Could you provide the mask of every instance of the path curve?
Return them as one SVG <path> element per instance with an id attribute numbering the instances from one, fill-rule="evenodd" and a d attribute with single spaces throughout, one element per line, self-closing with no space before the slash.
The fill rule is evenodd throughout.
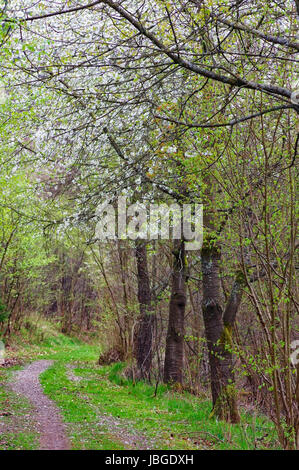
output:
<path id="1" fill-rule="evenodd" d="M 40 435 L 40 450 L 66 450 L 70 449 L 70 445 L 66 435 L 65 425 L 63 424 L 60 413 L 57 407 L 49 398 L 45 396 L 39 381 L 40 374 L 50 367 L 54 361 L 43 360 L 34 362 L 22 370 L 17 372 L 14 377 L 14 381 L 10 384 L 10 388 L 15 392 L 24 396 L 35 406 L 35 418 L 37 425 L 37 429 Z"/>

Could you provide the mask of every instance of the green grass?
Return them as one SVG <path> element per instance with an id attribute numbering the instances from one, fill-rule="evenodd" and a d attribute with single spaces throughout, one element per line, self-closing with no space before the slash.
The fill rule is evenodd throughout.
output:
<path id="1" fill-rule="evenodd" d="M 8 389 L 7 386 L 8 381 L 11 380 L 13 372 L 21 367 L 13 367 L 8 370 L 0 370 L 0 450 L 34 450 L 38 449 L 38 434 L 34 428 L 34 424 L 29 416 L 32 412 L 32 407 L 28 401 L 24 398 L 19 396 Z"/>
<path id="2" fill-rule="evenodd" d="M 92 341 L 87 343 L 74 337 L 68 337 L 60 333 L 51 324 L 44 323 L 18 334 L 14 339 L 14 347 L 9 351 L 9 355 L 17 356 L 27 362 L 42 359 L 51 359 L 55 361 L 53 366 L 41 375 L 41 382 L 45 392 L 60 407 L 63 418 L 66 423 L 73 449 L 92 449 L 115 450 L 140 448 L 161 449 L 239 449 L 279 449 L 273 424 L 265 416 L 242 412 L 241 425 L 230 425 L 210 417 L 211 403 L 204 395 L 196 397 L 187 393 L 180 394 L 163 385 L 159 385 L 156 395 L 155 387 L 141 382 L 134 384 L 120 375 L 125 364 L 117 364 L 107 367 L 100 367 L 96 365 L 100 350 L 99 346 Z M 0 418 L 0 422 L 6 421 L 6 432 L 0 435 L 0 449 L 26 449 L 37 448 L 37 438 L 33 423 L 24 421 L 24 415 L 30 414 L 30 404 L 0 386 L 0 410 L 8 409 L 13 415 Z M 73 364 L 77 368 L 73 371 L 82 380 L 74 382 L 70 380 L 67 364 Z M 0 383 L 7 382 L 12 372 L 0 370 Z"/>
<path id="3" fill-rule="evenodd" d="M 20 432 L 16 433 L 15 431 L 11 433 L 0 434 L 0 450 L 38 450 L 38 443 L 37 438 L 35 433 L 29 432 L 23 433 L 25 432 Z"/>
<path id="4" fill-rule="evenodd" d="M 58 337 L 50 339 L 43 343 L 43 350 L 41 354 L 40 353 L 40 358 L 51 359 L 58 361 L 67 363 L 72 362 L 78 361 L 83 362 L 96 362 L 99 356 L 100 352 L 99 346 L 91 344 L 84 343 L 75 338 L 69 338 L 61 334 Z"/>
<path id="5" fill-rule="evenodd" d="M 36 324 L 31 325 L 29 331 L 27 328 L 23 328 L 10 339 L 10 346 L 7 350 L 7 359 L 16 358 L 25 364 L 35 360 L 46 359 L 52 359 L 62 363 L 80 361 L 80 363 L 91 362 L 95 362 L 99 355 L 99 347 L 94 344 L 87 344 L 76 338 L 68 337 L 58 332 L 55 326 L 48 322 L 43 321 Z M 38 449 L 38 435 L 35 429 L 34 421 L 28 418 L 33 409 L 28 400 L 17 395 L 8 389 L 7 384 L 13 377 L 13 373 L 22 367 L 19 365 L 3 369 L 0 366 L 0 450 L 25 450 Z"/>
<path id="6" fill-rule="evenodd" d="M 31 326 L 29 331 L 24 327 L 10 338 L 9 344 L 6 350 L 6 356 L 8 359 L 13 358 L 18 358 L 21 362 L 26 363 L 41 359 L 54 360 L 62 362 L 96 362 L 100 354 L 100 348 L 94 337 L 91 342 L 89 337 L 84 340 L 74 337 L 67 336 L 55 330 L 52 324 L 44 320 L 39 322 L 37 325 Z"/>
<path id="7" fill-rule="evenodd" d="M 75 449 L 121 449 L 119 438 L 110 434 L 108 441 L 105 436 L 110 431 L 100 424 L 102 415 L 106 414 L 113 417 L 130 432 L 144 435 L 152 449 L 266 449 L 277 448 L 274 426 L 265 417 L 243 414 L 241 425 L 231 425 L 210 418 L 211 403 L 207 400 L 186 393 L 182 395 L 172 391 L 164 386 L 159 387 L 157 396 L 154 396 L 154 387 L 141 382 L 134 384 L 120 377 L 121 363 L 111 367 L 99 368 L 88 364 L 75 370 L 76 374 L 82 377 L 82 381 L 74 383 L 68 379 L 64 362 L 59 362 L 42 374 L 41 381 L 46 394 L 57 402 L 69 427 L 72 444 Z M 91 438 L 90 429 L 93 434 Z"/>
<path id="8" fill-rule="evenodd" d="M 14 335 L 11 341 L 14 344 L 12 349 L 8 348 L 7 353 L 7 358 L 17 356 L 26 362 L 43 359 L 49 359 L 58 360 L 64 362 L 75 362 L 73 361 L 89 362 L 96 361 L 100 353 L 100 347 L 94 342 L 85 342 L 75 337 L 70 337 L 56 331 L 49 327 L 45 321 L 40 326 L 33 329 L 33 333 L 28 332 L 28 330 L 24 328 L 17 334 Z M 53 331 L 55 331 L 55 335 L 53 337 Z"/>

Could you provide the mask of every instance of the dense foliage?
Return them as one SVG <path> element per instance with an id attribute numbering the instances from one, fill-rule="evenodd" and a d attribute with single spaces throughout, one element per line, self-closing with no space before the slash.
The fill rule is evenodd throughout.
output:
<path id="1" fill-rule="evenodd" d="M 157 383 L 163 381 L 179 389 L 212 391 L 213 410 L 210 416 L 236 423 L 240 420 L 238 404 L 245 397 L 274 421 L 281 446 L 287 449 L 299 447 L 299 373 L 297 361 L 291 362 L 294 341 L 298 338 L 298 299 L 296 295 L 296 237 L 296 159 L 299 145 L 298 0 L 276 1 L 245 0 L 143 1 L 55 1 L 9 0 L 2 2 L 0 38 L 1 81 L 0 131 L 0 331 L 6 342 L 31 314 L 59 321 L 63 334 L 86 329 L 99 331 L 105 350 L 101 362 L 126 361 L 129 378 Z M 125 196 L 132 202 L 176 204 L 204 204 L 202 249 L 188 251 L 184 237 L 175 240 L 153 239 L 99 241 L 97 237 L 98 207 L 104 200 L 116 205 L 118 196 Z"/>

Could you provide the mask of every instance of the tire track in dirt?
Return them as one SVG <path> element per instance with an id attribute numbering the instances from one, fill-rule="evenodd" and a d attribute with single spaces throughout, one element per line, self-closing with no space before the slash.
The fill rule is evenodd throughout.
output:
<path id="1" fill-rule="evenodd" d="M 70 449 L 70 444 L 66 434 L 65 426 L 62 421 L 61 415 L 58 408 L 49 398 L 45 396 L 39 381 L 40 374 L 49 368 L 53 363 L 53 361 L 43 360 L 34 362 L 22 370 L 16 373 L 13 380 L 10 384 L 10 388 L 16 393 L 24 396 L 34 405 L 35 411 L 33 416 L 36 423 L 36 427 L 40 437 L 40 450 L 66 450 Z"/>

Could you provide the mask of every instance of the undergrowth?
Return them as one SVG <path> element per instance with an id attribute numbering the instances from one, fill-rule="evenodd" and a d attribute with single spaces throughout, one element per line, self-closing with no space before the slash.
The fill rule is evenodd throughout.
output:
<path id="1" fill-rule="evenodd" d="M 232 425 L 210 417 L 211 401 L 205 396 L 195 396 L 186 392 L 180 393 L 162 384 L 149 384 L 142 382 L 134 382 L 126 378 L 122 373 L 126 365 L 122 362 L 109 366 L 98 366 L 97 362 L 100 352 L 96 337 L 81 338 L 64 335 L 57 330 L 57 325 L 44 321 L 24 324 L 21 330 L 14 334 L 7 349 L 7 358 L 15 357 L 25 363 L 41 359 L 53 359 L 55 364 L 41 375 L 41 382 L 45 392 L 60 407 L 73 449 L 130 449 L 145 448 L 166 450 L 171 449 L 279 449 L 273 424 L 264 416 L 254 412 L 241 412 L 241 425 Z M 34 424 L 28 420 L 28 425 L 24 427 L 21 415 L 30 416 L 30 404 L 7 390 L 6 384 L 14 369 L 0 369 L 0 410 L 8 410 L 9 415 L 0 417 L 0 425 L 5 421 L 5 433 L 0 431 L 0 449 L 27 448 L 37 448 L 37 436 L 34 430 Z M 76 381 L 70 378 L 69 364 L 76 368 L 71 372 L 78 377 Z"/>

